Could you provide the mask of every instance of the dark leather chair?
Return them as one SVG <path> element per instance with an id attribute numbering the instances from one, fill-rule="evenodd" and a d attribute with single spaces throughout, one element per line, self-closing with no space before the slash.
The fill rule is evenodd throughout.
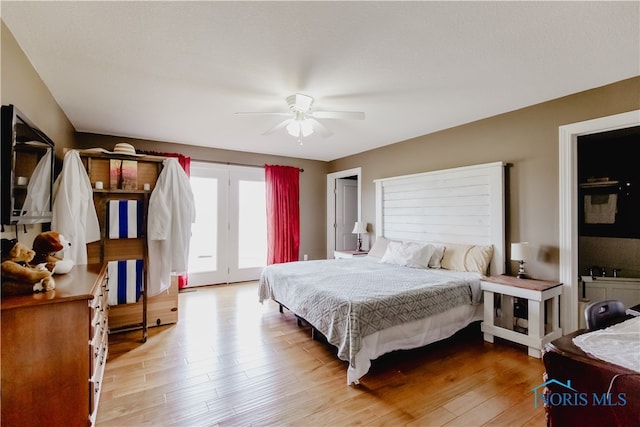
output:
<path id="1" fill-rule="evenodd" d="M 584 313 L 586 321 L 586 325 L 589 330 L 601 329 L 619 322 L 626 319 L 626 310 L 624 304 L 618 300 L 606 300 L 590 303 L 585 309 Z"/>

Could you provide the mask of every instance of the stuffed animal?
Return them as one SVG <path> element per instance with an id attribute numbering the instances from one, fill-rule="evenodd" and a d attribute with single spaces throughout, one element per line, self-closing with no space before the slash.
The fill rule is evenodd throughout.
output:
<path id="1" fill-rule="evenodd" d="M 2 239 L 1 243 L 2 259 L 1 267 L 2 283 L 0 289 L 2 296 L 19 295 L 29 294 L 34 292 L 47 291 L 51 290 L 55 288 L 55 283 L 52 277 L 52 273 L 42 265 L 33 267 L 29 264 L 35 256 L 35 252 L 15 239 Z"/>
<path id="2" fill-rule="evenodd" d="M 35 256 L 31 263 L 33 266 L 44 264 L 47 269 L 54 273 L 60 274 L 68 272 L 73 265 L 73 261 L 65 260 L 57 255 L 57 253 L 63 251 L 70 246 L 70 242 L 65 239 L 63 235 L 55 231 L 49 231 L 38 234 L 35 239 L 32 246 Z"/>

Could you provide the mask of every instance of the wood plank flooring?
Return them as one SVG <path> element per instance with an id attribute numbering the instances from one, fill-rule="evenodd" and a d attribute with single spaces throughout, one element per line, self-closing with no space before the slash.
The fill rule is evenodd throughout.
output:
<path id="1" fill-rule="evenodd" d="M 379 358 L 358 386 L 346 386 L 346 363 L 337 358 L 335 349 L 324 342 L 311 340 L 309 326 L 299 327 L 291 312 L 279 313 L 277 304 L 272 302 L 258 303 L 256 281 L 239 284 L 211 286 L 183 292 L 179 295 L 179 322 L 175 325 L 150 328 L 148 341 L 142 345 L 140 331 L 110 335 L 110 354 L 106 368 L 97 421 L 98 426 L 352 426 L 545 426 L 544 408 L 534 408 L 532 388 L 542 383 L 543 366 L 541 361 L 527 356 L 526 348 L 496 339 L 495 345 L 484 342 L 477 323 L 450 339 L 416 350 L 395 352 Z"/>

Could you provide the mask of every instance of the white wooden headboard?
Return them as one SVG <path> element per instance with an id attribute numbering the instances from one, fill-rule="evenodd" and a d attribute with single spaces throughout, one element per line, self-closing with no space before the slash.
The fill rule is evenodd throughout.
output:
<path id="1" fill-rule="evenodd" d="M 504 274 L 505 267 L 505 164 L 501 162 L 489 163 L 395 177 L 374 180 L 376 188 L 376 236 L 383 236 L 389 239 L 437 243 L 494 245 L 494 253 L 490 268 L 490 274 Z"/>

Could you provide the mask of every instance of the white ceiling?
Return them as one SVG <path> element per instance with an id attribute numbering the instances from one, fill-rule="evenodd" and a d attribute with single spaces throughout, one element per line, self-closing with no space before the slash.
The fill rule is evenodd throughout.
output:
<path id="1" fill-rule="evenodd" d="M 2 18 L 74 126 L 80 131 L 321 160 L 331 160 L 635 76 L 640 74 L 640 2 L 518 2 L 361 2 L 357 1 L 297 2 L 191 2 L 67 1 L 35 2 L 2 0 Z M 327 120 L 322 121 L 334 134 L 326 139 L 312 134 L 301 146 L 283 130 L 268 136 L 261 135 L 283 118 L 275 116 L 237 116 L 234 111 L 287 111 L 286 97 L 298 91 L 313 96 L 317 110 L 364 111 L 365 121 Z"/>

